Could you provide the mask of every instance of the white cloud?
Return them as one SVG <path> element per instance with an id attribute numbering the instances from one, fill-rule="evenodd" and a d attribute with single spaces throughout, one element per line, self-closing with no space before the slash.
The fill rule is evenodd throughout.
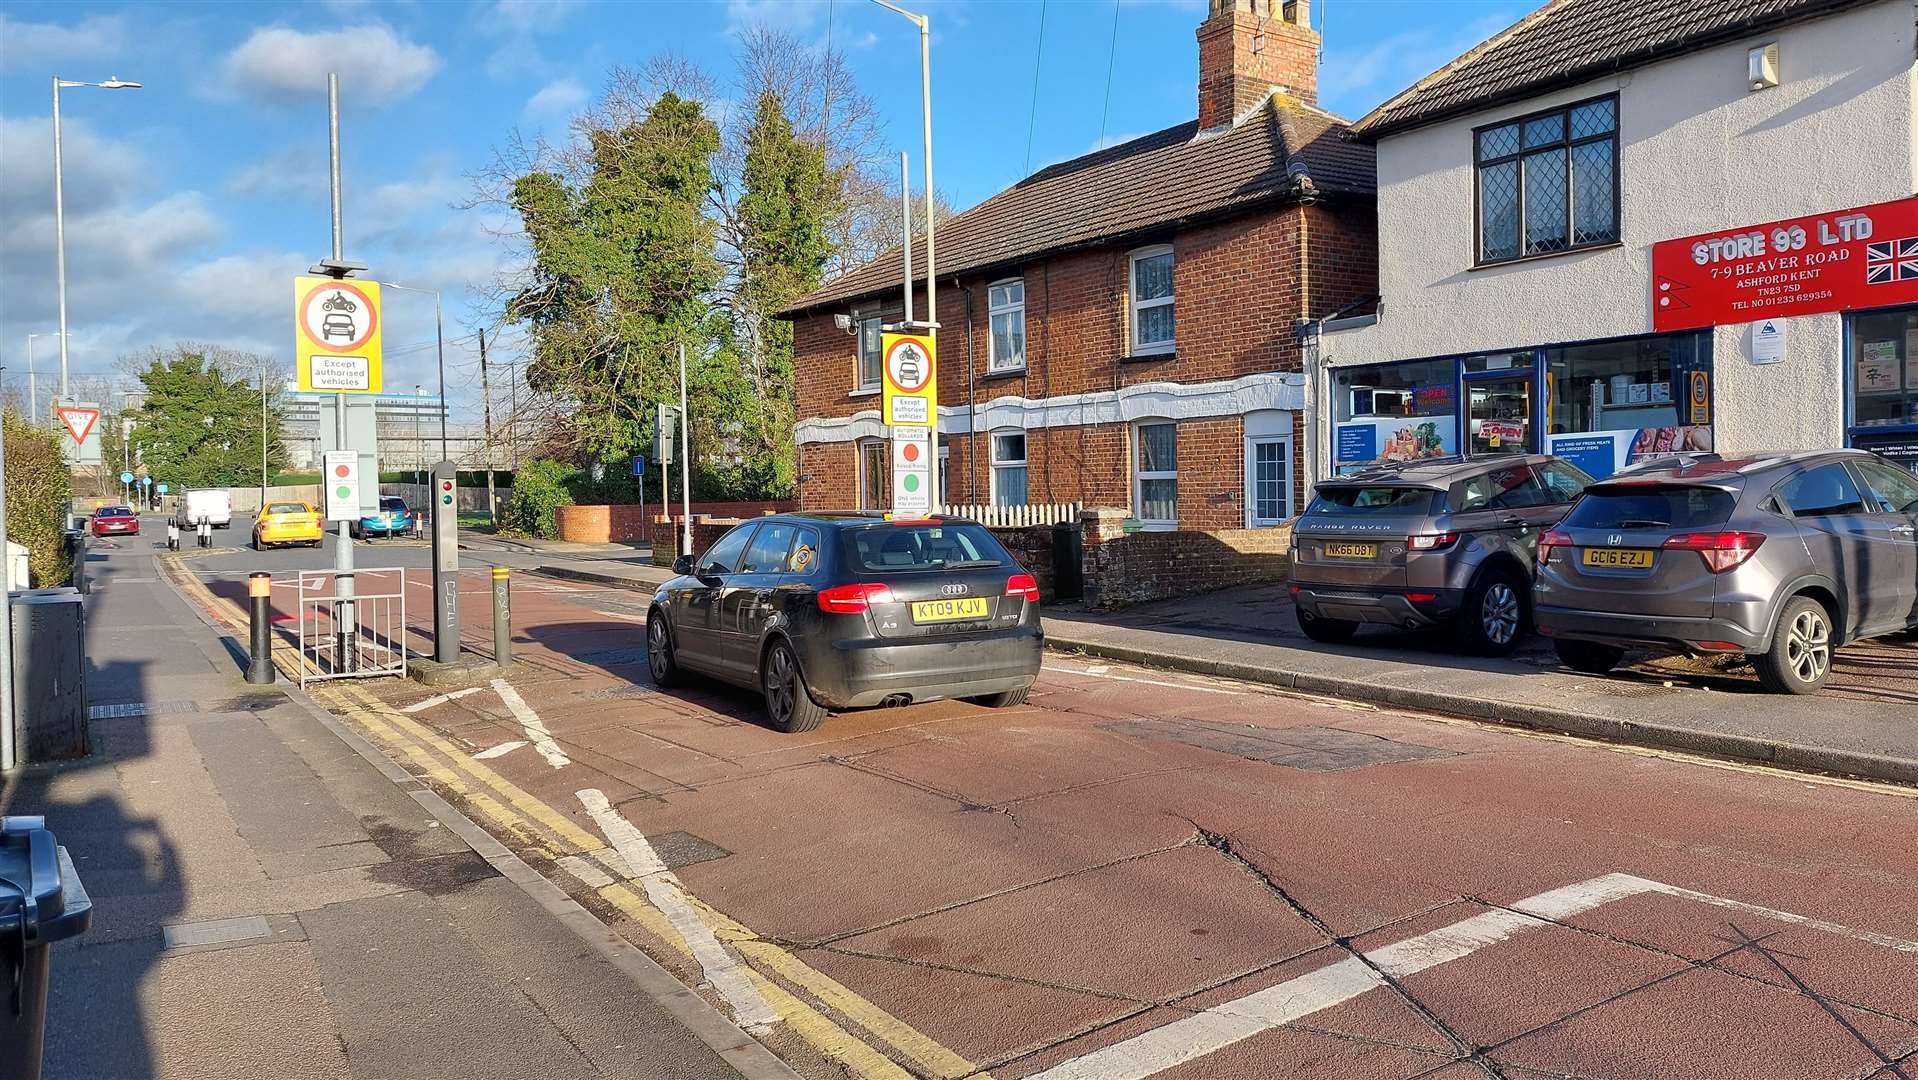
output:
<path id="1" fill-rule="evenodd" d="M 77 117 L 63 120 L 64 191 L 68 214 L 84 213 L 123 197 L 137 182 L 146 163 L 131 144 L 103 139 L 87 119 Z M 50 117 L 0 117 L 0 216 L 11 224 L 30 210 L 44 205 L 50 215 L 52 195 L 52 154 Z"/>
<path id="2" fill-rule="evenodd" d="M 567 77 L 547 83 L 527 101 L 522 111 L 523 118 L 530 124 L 537 126 L 548 124 L 563 128 L 589 101 L 589 93 L 579 79 Z"/>
<path id="3" fill-rule="evenodd" d="M 342 94 L 374 105 L 412 94 L 428 82 L 441 66 L 441 58 L 431 47 L 404 40 L 383 24 L 371 23 L 329 31 L 307 32 L 284 27 L 258 29 L 225 58 L 224 69 L 229 85 L 237 92 L 279 102 L 311 100 L 325 91 L 327 72 L 340 73 Z"/>
<path id="4" fill-rule="evenodd" d="M 223 189 L 230 194 L 251 198 L 266 199 L 282 198 L 307 203 L 325 201 L 328 191 L 328 155 L 323 143 L 314 140 L 287 146 L 234 171 L 223 183 Z"/>
<path id="5" fill-rule="evenodd" d="M 103 62 L 120 55 L 126 38 L 126 26 L 123 17 L 93 15 L 73 24 L 27 22 L 0 16 L 0 71 L 19 72 L 31 69 L 37 73 L 52 61 L 70 59 Z M 94 80 L 105 75 L 87 75 Z"/>
<path id="6" fill-rule="evenodd" d="M 1384 38 L 1359 39 L 1366 43 L 1357 48 L 1328 48 L 1319 69 L 1318 86 L 1320 101 L 1333 110 L 1355 118 L 1515 22 L 1523 10 L 1499 10 L 1455 27 L 1450 33 L 1428 28 L 1404 31 Z"/>
<path id="7" fill-rule="evenodd" d="M 480 19 L 480 24 L 487 32 L 502 36 L 516 36 L 554 31 L 577 10 L 577 5 L 566 0 L 495 0 Z"/>
<path id="8" fill-rule="evenodd" d="M 727 27 L 729 32 L 735 33 L 754 26 L 765 26 L 773 29 L 797 32 L 810 29 L 819 21 L 825 10 L 824 0 L 728 0 L 726 8 Z"/>

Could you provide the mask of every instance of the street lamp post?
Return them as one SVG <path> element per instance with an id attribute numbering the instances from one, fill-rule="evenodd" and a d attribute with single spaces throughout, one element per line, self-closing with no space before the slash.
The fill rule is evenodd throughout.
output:
<path id="1" fill-rule="evenodd" d="M 45 332 L 26 335 L 27 341 L 27 355 L 29 383 L 29 417 L 36 422 L 39 420 L 37 390 L 37 376 L 33 358 L 33 342 L 37 337 L 55 336 L 54 332 Z"/>
<path id="2" fill-rule="evenodd" d="M 412 410 L 414 422 L 416 449 L 416 471 L 419 475 L 422 486 L 426 485 L 427 481 L 424 472 L 424 452 L 420 421 L 419 400 L 423 395 L 423 386 L 415 384 L 415 400 Z"/>
<path id="3" fill-rule="evenodd" d="M 107 89 L 138 89 L 141 83 L 121 80 L 116 75 L 98 83 L 63 79 L 56 75 L 52 79 L 52 128 L 53 132 L 56 234 L 56 259 L 61 381 L 60 395 L 63 402 L 68 396 L 68 366 L 63 187 L 60 92 L 64 88 L 91 87 Z"/>
<path id="4" fill-rule="evenodd" d="M 929 16 L 909 11 L 885 0 L 873 0 L 878 4 L 912 21 L 919 29 L 922 83 L 922 125 L 923 131 L 926 279 L 926 317 L 922 325 L 935 342 L 939 324 L 936 303 L 936 271 L 932 115 L 929 48 Z M 930 417 L 929 441 L 936 458 L 938 443 L 938 404 L 934 401 Z M 934 468 L 931 475 L 930 498 L 936 512 L 945 494 L 940 490 L 938 471 Z M 910 236 L 906 236 L 905 243 L 910 250 Z M 909 294 L 911 285 L 908 280 L 906 287 Z"/>
<path id="5" fill-rule="evenodd" d="M 450 460 L 448 440 L 443 338 L 442 300 L 440 291 L 423 289 L 387 282 L 378 282 L 382 287 L 424 294 L 431 294 L 435 301 L 436 345 L 438 360 L 438 406 L 440 413 L 441 460 Z M 417 401 L 415 405 L 417 432 Z M 416 387 L 416 398 L 420 388 Z"/>

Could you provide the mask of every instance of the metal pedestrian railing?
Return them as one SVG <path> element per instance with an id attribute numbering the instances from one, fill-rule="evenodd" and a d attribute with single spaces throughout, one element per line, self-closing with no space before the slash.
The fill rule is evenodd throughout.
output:
<path id="1" fill-rule="evenodd" d="M 380 592 L 357 592 L 350 600 L 335 596 L 335 570 L 299 571 L 297 581 L 297 628 L 300 686 L 320 681 L 406 675 L 408 661 L 405 569 L 397 567 L 356 569 L 352 574 L 356 583 L 380 582 Z"/>

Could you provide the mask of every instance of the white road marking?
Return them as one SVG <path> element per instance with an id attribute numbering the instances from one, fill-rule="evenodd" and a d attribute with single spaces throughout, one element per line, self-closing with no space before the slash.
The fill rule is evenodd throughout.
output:
<path id="1" fill-rule="evenodd" d="M 490 684 L 520 723 L 529 740 L 551 767 L 558 769 L 570 764 L 570 760 L 556 742 L 550 731 L 513 687 L 503 679 L 494 679 Z"/>
<path id="2" fill-rule="evenodd" d="M 593 609 L 594 613 L 608 617 L 642 623 L 646 621 L 644 616 L 627 613 L 607 611 L 597 609 Z"/>
<path id="3" fill-rule="evenodd" d="M 599 789 L 583 789 L 575 793 L 644 890 L 650 900 L 677 930 L 700 965 L 707 981 L 732 1008 L 736 1022 L 749 1033 L 777 1024 L 780 1018 L 753 986 L 739 962 L 727 952 L 688 901 L 676 876 L 667 869 L 643 834 L 613 808 Z"/>
<path id="4" fill-rule="evenodd" d="M 1795 914 L 1698 892 L 1654 881 L 1644 883 L 1655 891 L 1678 898 L 1688 899 L 1714 906 L 1736 910 L 1844 936 L 1906 953 L 1918 953 L 1918 941 L 1907 940 Z"/>
<path id="5" fill-rule="evenodd" d="M 421 712 L 445 703 L 456 700 L 480 691 L 483 687 L 469 687 L 442 694 L 436 695 L 402 707 L 400 711 L 410 714 Z"/>
<path id="6" fill-rule="evenodd" d="M 614 883 L 614 878 L 592 862 L 578 855 L 566 855 L 558 858 L 557 862 L 565 870 L 590 888 L 598 890 Z"/>
<path id="7" fill-rule="evenodd" d="M 1090 676 L 1115 681 L 1135 683 L 1232 696 L 1245 696 L 1245 692 L 1215 687 L 1208 687 L 1190 683 L 1123 676 L 1112 674 L 1105 668 L 1075 668 L 1063 667 L 1051 664 L 1045 664 L 1044 669 L 1050 671 Z"/>
<path id="8" fill-rule="evenodd" d="M 475 760 L 488 760 L 500 757 L 530 744 L 525 740 L 511 740 L 497 745 L 472 755 Z"/>
<path id="9" fill-rule="evenodd" d="M 1386 983 L 1379 972 L 1397 979 L 1449 962 L 1533 928 L 1550 925 L 1613 901 L 1647 893 L 1658 893 L 1831 932 L 1903 952 L 1918 952 L 1915 942 L 1707 894 L 1623 873 L 1613 873 L 1539 894 L 1365 953 L 1362 958 L 1350 956 L 1304 975 L 1167 1024 L 1035 1074 L 1027 1080 L 1139 1080 L 1356 997 Z"/>

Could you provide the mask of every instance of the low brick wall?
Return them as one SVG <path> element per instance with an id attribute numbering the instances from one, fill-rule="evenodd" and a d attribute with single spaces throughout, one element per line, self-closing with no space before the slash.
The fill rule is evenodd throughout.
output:
<path id="1" fill-rule="evenodd" d="M 559 539 L 569 542 L 602 544 L 611 543 L 664 542 L 663 533 L 677 530 L 676 517 L 670 528 L 660 525 L 662 509 L 657 503 L 633 504 L 561 506 L 557 514 Z M 693 502 L 690 507 L 695 521 L 705 518 L 739 519 L 793 509 L 795 503 L 768 501 L 764 502 Z M 675 503 L 670 512 L 678 513 L 679 504 Z"/>
<path id="2" fill-rule="evenodd" d="M 1088 607 L 1107 609 L 1253 583 L 1283 581 L 1289 570 L 1290 527 L 1127 533 L 1123 527 L 1128 511 L 1102 508 L 1085 510 L 1082 519 L 1084 530 L 1084 598 Z"/>
<path id="3" fill-rule="evenodd" d="M 691 506 L 692 518 L 696 524 L 703 519 L 723 519 L 739 520 L 794 510 L 797 504 L 789 501 L 766 501 L 762 502 L 694 502 Z M 656 550 L 676 545 L 679 526 L 680 504 L 676 503 L 662 511 L 657 506 L 648 506 L 653 515 L 647 525 L 650 540 Z"/>

